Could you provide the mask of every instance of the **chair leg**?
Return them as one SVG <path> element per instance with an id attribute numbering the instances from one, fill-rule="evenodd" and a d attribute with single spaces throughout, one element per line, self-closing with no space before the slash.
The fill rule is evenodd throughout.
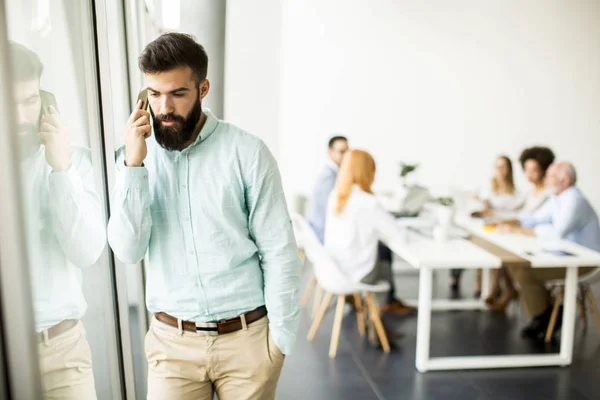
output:
<path id="1" fill-rule="evenodd" d="M 301 307 L 305 309 L 307 305 L 311 294 L 316 282 L 316 277 L 314 273 L 313 273 L 305 289 L 301 302 Z"/>
<path id="2" fill-rule="evenodd" d="M 329 358 L 335 358 L 337 351 L 341 330 L 343 318 L 345 299 L 345 295 L 337 295 L 337 303 L 335 315 L 331 340 L 329 354 Z"/>
<path id="3" fill-rule="evenodd" d="M 600 334 L 600 318 L 594 297 L 593 293 L 592 292 L 591 287 L 588 286 L 586 292 L 587 290 L 587 294 L 592 312 L 597 328 L 597 329 Z"/>
<path id="4" fill-rule="evenodd" d="M 311 341 L 313 340 L 318 330 L 332 298 L 332 293 L 326 293 L 325 298 L 322 303 L 317 315 L 315 317 L 308 334 L 308 340 Z"/>
<path id="5" fill-rule="evenodd" d="M 587 319 L 586 296 L 586 287 L 583 283 L 579 287 L 579 291 L 577 300 L 578 304 L 579 311 L 583 320 L 583 328 L 585 332 L 587 329 L 588 323 Z"/>
<path id="6" fill-rule="evenodd" d="M 366 293 L 365 296 L 363 305 L 364 317 L 365 315 L 366 332 L 368 340 L 372 345 L 376 345 L 377 343 L 376 331 L 373 323 L 373 319 L 371 317 L 371 311 L 368 304 L 366 300 Z"/>
<path id="7" fill-rule="evenodd" d="M 560 304 L 561 304 L 563 296 L 563 288 L 561 287 L 556 297 L 552 312 L 550 321 L 547 330 L 545 338 L 545 342 L 548 343 L 550 342 L 554 331 L 557 317 Z"/>
<path id="8" fill-rule="evenodd" d="M 373 297 L 372 293 L 366 293 L 366 302 L 369 309 L 370 316 L 384 351 L 384 352 L 389 353 L 390 351 L 390 347 L 389 342 L 379 315 L 379 311 Z"/>
<path id="9" fill-rule="evenodd" d="M 299 249 L 298 252 L 299 257 L 301 261 L 303 268 L 305 265 L 306 258 L 304 249 Z"/>
<path id="10" fill-rule="evenodd" d="M 365 336 L 365 314 L 361 296 L 357 293 L 356 292 L 353 296 L 355 302 L 356 308 L 358 328 L 360 336 L 363 337 Z"/>
<path id="11" fill-rule="evenodd" d="M 315 295 L 314 293 L 313 302 L 313 309 L 311 314 L 311 318 L 315 318 L 315 316 L 319 309 L 319 307 L 321 303 L 322 298 L 323 290 L 318 284 L 316 284 Z"/>

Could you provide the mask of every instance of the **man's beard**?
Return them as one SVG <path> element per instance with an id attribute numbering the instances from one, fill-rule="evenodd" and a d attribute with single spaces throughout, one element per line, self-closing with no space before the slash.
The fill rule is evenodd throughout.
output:
<path id="1" fill-rule="evenodd" d="M 560 193 L 561 187 L 558 185 L 550 185 L 546 187 L 548 188 L 548 190 L 554 195 L 558 195 L 559 191 Z"/>
<path id="2" fill-rule="evenodd" d="M 35 124 L 19 124 L 17 128 L 19 134 L 17 138 L 18 148 L 19 153 L 21 160 L 31 156 L 36 153 L 40 146 L 39 135 L 38 133 L 39 129 L 39 125 Z"/>
<path id="3" fill-rule="evenodd" d="M 175 150 L 179 151 L 183 150 L 188 142 L 192 139 L 195 129 L 202 114 L 201 102 L 198 98 L 192 109 L 186 118 L 172 113 L 155 115 L 151 111 L 153 119 L 153 125 L 155 138 L 158 144 L 165 149 L 171 151 Z M 174 125 L 170 126 L 163 125 L 161 121 L 175 121 Z"/>

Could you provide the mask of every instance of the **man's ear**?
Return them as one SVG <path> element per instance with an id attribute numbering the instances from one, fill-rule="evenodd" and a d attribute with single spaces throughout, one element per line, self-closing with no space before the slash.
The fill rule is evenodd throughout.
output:
<path id="1" fill-rule="evenodd" d="M 202 101 L 209 92 L 210 88 L 210 81 L 206 79 L 200 83 L 199 93 L 200 99 Z"/>

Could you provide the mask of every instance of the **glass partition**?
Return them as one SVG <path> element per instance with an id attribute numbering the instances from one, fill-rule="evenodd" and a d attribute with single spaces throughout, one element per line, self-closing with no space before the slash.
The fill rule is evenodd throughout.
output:
<path id="1" fill-rule="evenodd" d="M 119 352 L 114 274 L 106 243 L 107 204 L 96 53 L 92 1 L 9 0 L 4 2 L 8 26 L 8 54 L 12 68 L 11 84 L 13 93 L 11 103 L 16 125 L 12 134 L 18 143 L 16 155 L 24 220 L 24 236 L 32 296 L 35 344 L 38 353 L 43 391 L 47 398 L 100 399 L 110 400 L 123 398 L 122 371 Z"/>

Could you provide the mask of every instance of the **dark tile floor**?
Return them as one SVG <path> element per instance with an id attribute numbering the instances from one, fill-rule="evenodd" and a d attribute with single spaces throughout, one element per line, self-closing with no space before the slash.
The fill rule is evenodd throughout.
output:
<path id="1" fill-rule="evenodd" d="M 581 320 L 578 318 L 574 364 L 567 368 L 543 368 L 473 371 L 431 372 L 422 375 L 415 368 L 416 317 L 386 318 L 386 326 L 407 336 L 396 342 L 398 347 L 386 356 L 358 336 L 354 312 L 345 316 L 337 358 L 330 361 L 328 353 L 333 314 L 330 309 L 314 342 L 310 343 L 305 338 L 311 322 L 304 311 L 295 352 L 287 357 L 280 381 L 277 398 L 282 400 L 291 399 L 331 400 L 336 399 L 422 399 L 501 400 L 600 399 L 600 336 L 596 330 L 590 314 L 587 332 L 583 332 Z M 558 352 L 558 346 L 537 346 L 519 338 L 519 328 L 528 321 L 520 309 L 515 303 L 506 314 L 476 311 L 437 312 L 433 314 L 431 356 L 438 356 Z M 403 298 L 417 298 L 417 275 L 397 275 L 398 295 Z M 435 280 L 437 297 L 448 296 L 447 275 L 440 273 Z M 466 273 L 463 279 L 463 293 L 471 294 L 472 274 Z M 596 297 L 600 300 L 599 288 L 595 287 Z"/>

